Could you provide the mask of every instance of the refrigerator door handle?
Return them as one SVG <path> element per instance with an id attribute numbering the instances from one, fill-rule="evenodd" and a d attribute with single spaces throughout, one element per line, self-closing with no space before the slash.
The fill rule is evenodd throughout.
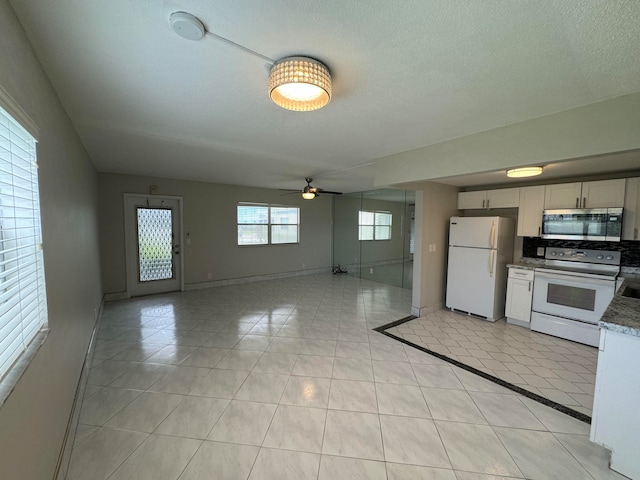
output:
<path id="1" fill-rule="evenodd" d="M 493 268 L 494 260 L 495 250 L 492 249 L 491 251 L 490 258 L 490 277 L 493 277 Z"/>
<path id="2" fill-rule="evenodd" d="M 495 249 L 495 229 L 496 227 L 495 222 L 492 222 L 490 237 L 490 247 L 491 249 Z"/>

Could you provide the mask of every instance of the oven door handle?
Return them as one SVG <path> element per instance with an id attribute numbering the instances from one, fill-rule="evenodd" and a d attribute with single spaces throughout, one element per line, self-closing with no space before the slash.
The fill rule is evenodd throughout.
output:
<path id="1" fill-rule="evenodd" d="M 547 271 L 543 272 L 535 272 L 535 280 L 561 280 L 567 282 L 585 281 L 589 284 L 608 285 L 615 285 L 615 281 L 607 279 L 601 278 L 596 278 L 592 276 L 583 275 L 575 274 L 551 273 Z"/>

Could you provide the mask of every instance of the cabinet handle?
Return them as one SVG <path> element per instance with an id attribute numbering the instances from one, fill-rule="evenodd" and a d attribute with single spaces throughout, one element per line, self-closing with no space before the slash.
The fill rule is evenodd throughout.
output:
<path id="1" fill-rule="evenodd" d="M 576 197 L 576 208 L 579 208 L 579 197 Z"/>
<path id="2" fill-rule="evenodd" d="M 482 208 L 485 208 L 485 204 L 486 200 L 483 199 Z"/>
<path id="3" fill-rule="evenodd" d="M 487 199 L 487 210 L 489 207 L 490 199 Z"/>
<path id="4" fill-rule="evenodd" d="M 541 226 L 538 226 L 538 237 L 542 236 L 541 235 Z"/>
<path id="5" fill-rule="evenodd" d="M 586 208 L 586 197 L 583 197 L 583 208 Z"/>
<path id="6" fill-rule="evenodd" d="M 528 290 L 530 293 L 531 289 L 531 283 L 529 280 L 528 285 Z"/>

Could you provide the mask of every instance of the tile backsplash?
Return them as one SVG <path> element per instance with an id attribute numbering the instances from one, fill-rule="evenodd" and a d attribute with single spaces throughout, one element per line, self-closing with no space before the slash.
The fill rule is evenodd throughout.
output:
<path id="1" fill-rule="evenodd" d="M 599 241 L 579 241 L 551 240 L 543 239 L 536 237 L 523 237 L 523 250 L 522 257 L 540 258 L 537 254 L 537 247 L 552 247 L 605 250 L 617 251 L 621 251 L 621 266 L 634 267 L 640 267 L 640 242 L 634 241 L 607 242 Z"/>

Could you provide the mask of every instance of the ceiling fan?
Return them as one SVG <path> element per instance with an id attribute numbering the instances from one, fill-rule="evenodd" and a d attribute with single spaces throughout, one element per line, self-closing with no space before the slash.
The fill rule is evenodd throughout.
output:
<path id="1" fill-rule="evenodd" d="M 308 183 L 301 192 L 298 190 L 293 191 L 290 193 L 301 193 L 304 200 L 311 200 L 322 193 L 323 194 L 342 195 L 342 192 L 338 192 L 325 190 L 321 188 L 311 186 L 312 179 L 310 176 L 304 179 Z M 286 193 L 282 195 L 287 195 Z"/>

